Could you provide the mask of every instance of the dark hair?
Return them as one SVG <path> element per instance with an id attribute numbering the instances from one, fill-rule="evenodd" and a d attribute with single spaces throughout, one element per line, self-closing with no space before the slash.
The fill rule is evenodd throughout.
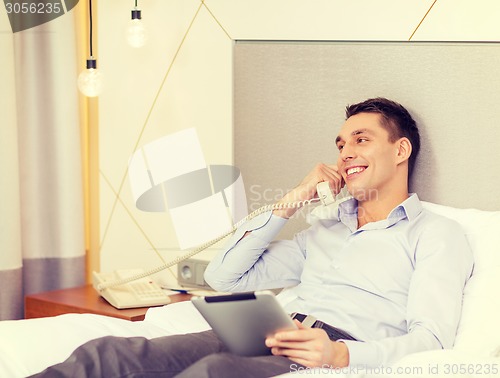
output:
<path id="1" fill-rule="evenodd" d="M 384 98 L 378 97 L 355 104 L 346 106 L 346 119 L 354 115 L 361 113 L 376 113 L 381 115 L 382 123 L 389 133 L 389 138 L 390 142 L 394 142 L 398 139 L 404 137 L 408 138 L 412 146 L 412 152 L 409 158 L 408 172 L 408 176 L 411 177 L 417 156 L 420 149 L 420 138 L 418 129 L 416 123 L 410 114 L 403 106 L 396 102 Z"/>

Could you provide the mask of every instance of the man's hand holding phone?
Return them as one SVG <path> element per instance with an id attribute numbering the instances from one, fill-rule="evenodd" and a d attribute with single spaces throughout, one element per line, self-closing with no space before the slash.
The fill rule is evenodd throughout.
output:
<path id="1" fill-rule="evenodd" d="M 316 187 L 319 182 L 328 182 L 332 191 L 335 196 L 339 193 L 344 185 L 344 181 L 336 165 L 328 165 L 323 163 L 319 163 L 314 168 L 302 181 L 297 187 L 285 195 L 278 203 L 290 203 L 307 200 L 314 198 L 317 194 Z M 274 210 L 272 214 L 288 219 L 298 210 L 295 208 L 285 208 L 287 209 Z"/>

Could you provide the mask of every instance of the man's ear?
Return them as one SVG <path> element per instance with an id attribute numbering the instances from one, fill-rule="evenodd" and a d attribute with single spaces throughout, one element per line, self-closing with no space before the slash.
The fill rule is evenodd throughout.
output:
<path id="1" fill-rule="evenodd" d="M 412 147 L 411 143 L 408 138 L 404 137 L 401 137 L 396 144 L 397 146 L 397 156 L 398 164 L 408 160 L 412 152 Z"/>

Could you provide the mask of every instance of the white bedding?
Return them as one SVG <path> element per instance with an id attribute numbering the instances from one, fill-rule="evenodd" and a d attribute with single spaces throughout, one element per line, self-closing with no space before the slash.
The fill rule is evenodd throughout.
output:
<path id="1" fill-rule="evenodd" d="M 475 264 L 474 272 L 464 291 L 463 311 L 454 348 L 450 350 L 431 351 L 407 356 L 386 370 L 356 371 L 348 368 L 340 371 L 318 369 L 296 373 L 342 377 L 397 376 L 432 377 L 500 377 L 500 296 L 498 292 L 500 286 L 500 212 L 489 212 L 470 209 L 466 210 L 425 203 L 426 208 L 456 220 L 463 226 L 474 254 Z M 40 371 L 48 366 L 64 360 L 79 345 L 91 339 L 108 335 L 121 336 L 140 336 L 151 338 L 174 334 L 203 331 L 210 328 L 189 301 L 150 309 L 143 322 L 134 322 L 92 314 L 70 314 L 48 318 L 0 322 L 0 377 L 25 377 Z"/>
<path id="2" fill-rule="evenodd" d="M 190 302 L 181 302 L 171 305 L 149 309 L 144 321 L 132 322 L 121 319 L 92 314 L 64 314 L 56 317 L 0 322 L 0 377 L 25 377 L 40 371 L 46 367 L 66 359 L 74 349 L 85 342 L 95 338 L 111 335 L 116 336 L 140 336 L 151 338 L 168 335 L 207 330 L 209 326 Z"/>
<path id="3" fill-rule="evenodd" d="M 0 322 L 0 377 L 24 377 L 42 370 L 47 366 L 63 361 L 79 345 L 91 339 L 107 335 L 122 336 L 141 336 L 150 338 L 182 333 L 202 331 L 210 328 L 189 301 L 151 309 L 143 322 L 132 322 L 120 319 L 91 314 L 68 314 L 50 318 L 44 318 L 19 321 L 8 321 Z M 284 375 L 298 374 L 345 377 L 394 376 L 415 376 L 424 377 L 451 376 L 474 377 L 500 376 L 500 350 L 495 358 L 493 353 L 484 355 L 479 347 L 475 353 L 457 349 L 452 350 L 424 352 L 408 356 L 396 364 L 383 370 L 355 370 L 347 368 L 336 372 L 326 369 L 317 369 L 305 371 L 297 371 Z M 446 371 L 456 371 L 466 368 L 464 375 L 446 374 Z M 496 365 L 497 375 L 484 373 L 488 370 L 493 371 Z"/>

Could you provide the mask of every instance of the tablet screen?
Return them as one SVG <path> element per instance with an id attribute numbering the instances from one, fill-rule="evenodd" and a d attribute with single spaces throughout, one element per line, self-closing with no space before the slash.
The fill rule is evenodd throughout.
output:
<path id="1" fill-rule="evenodd" d="M 220 296 L 198 297 L 193 298 L 192 302 L 230 351 L 236 354 L 246 356 L 254 356 L 270 354 L 270 349 L 265 344 L 265 339 L 269 336 L 280 330 L 297 328 L 295 324 L 278 302 L 271 291 L 258 291 L 260 292 L 240 293 Z"/>

